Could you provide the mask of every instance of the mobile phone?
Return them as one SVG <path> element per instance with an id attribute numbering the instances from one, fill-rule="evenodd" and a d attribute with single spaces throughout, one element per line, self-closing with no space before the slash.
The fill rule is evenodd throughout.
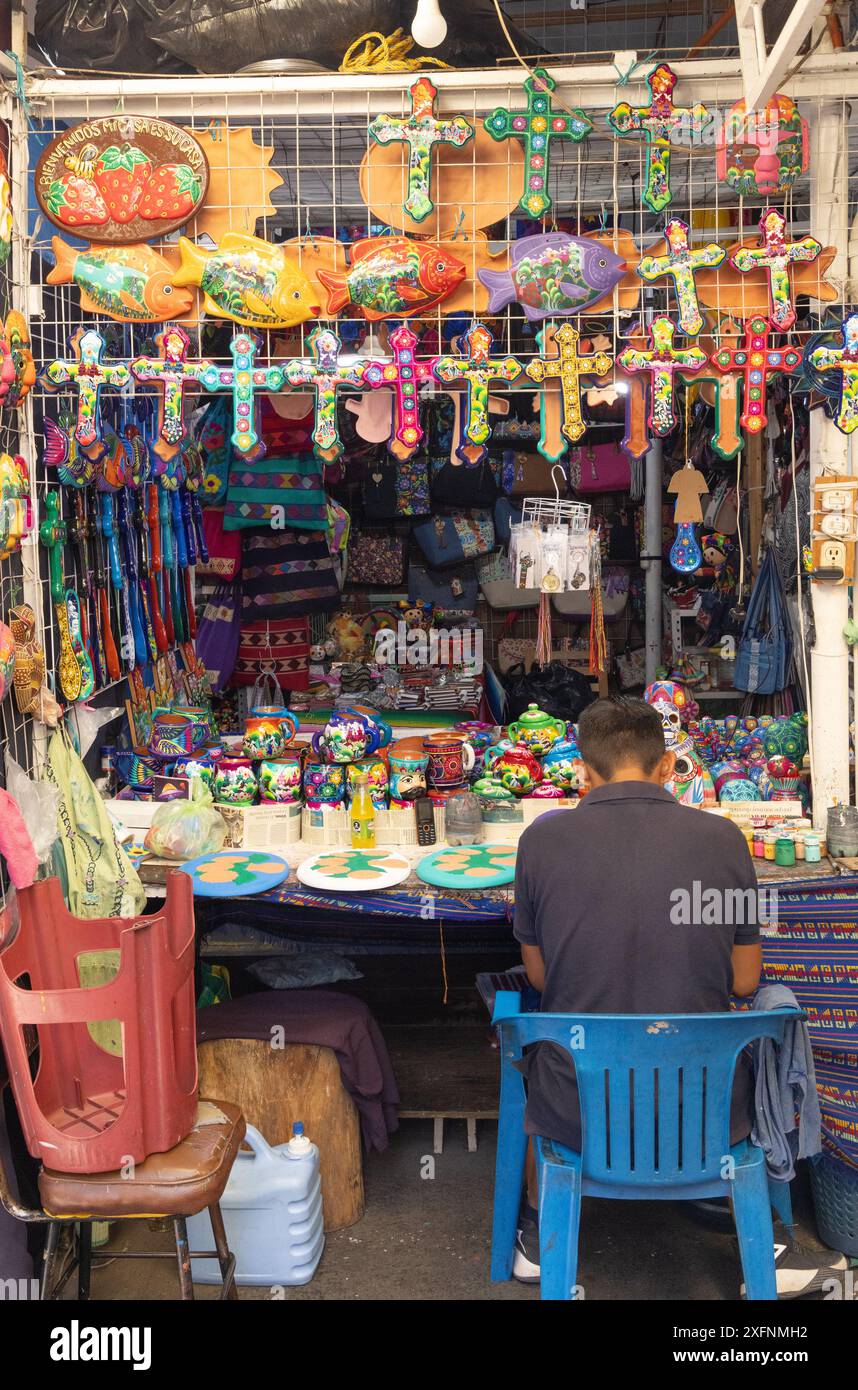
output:
<path id="1" fill-rule="evenodd" d="M 436 834 L 434 818 L 434 807 L 431 799 L 427 796 L 417 798 L 414 803 L 418 845 L 423 847 L 432 845 L 436 843 Z"/>

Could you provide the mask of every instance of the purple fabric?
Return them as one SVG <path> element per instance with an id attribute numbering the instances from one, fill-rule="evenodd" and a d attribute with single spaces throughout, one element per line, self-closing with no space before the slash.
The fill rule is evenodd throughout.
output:
<path id="1" fill-rule="evenodd" d="M 249 995 L 198 1010 L 197 1019 L 197 1042 L 229 1038 L 271 1039 L 273 1027 L 283 1027 L 285 1041 L 330 1047 L 337 1056 L 343 1083 L 359 1110 L 363 1140 L 368 1151 L 386 1149 L 389 1135 L 398 1127 L 399 1095 L 383 1035 L 367 1006 L 360 1000 L 344 993 L 315 990 L 270 991 Z"/>

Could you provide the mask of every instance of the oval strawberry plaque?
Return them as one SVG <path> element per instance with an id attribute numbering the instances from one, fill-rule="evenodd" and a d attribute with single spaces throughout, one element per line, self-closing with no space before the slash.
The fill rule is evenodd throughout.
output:
<path id="1" fill-rule="evenodd" d="M 37 165 L 35 180 L 36 196 L 43 212 L 56 226 L 94 242 L 121 244 L 152 240 L 183 226 L 203 204 L 208 189 L 209 171 L 204 151 L 192 134 L 171 123 L 153 117 L 120 115 L 89 120 L 63 132 L 45 149 Z"/>

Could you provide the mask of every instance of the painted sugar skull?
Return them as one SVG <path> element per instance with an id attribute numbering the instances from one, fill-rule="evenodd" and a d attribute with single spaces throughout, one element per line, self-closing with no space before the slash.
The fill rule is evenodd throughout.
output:
<path id="1" fill-rule="evenodd" d="M 686 736 L 683 728 L 680 714 L 674 705 L 664 701 L 653 702 L 653 707 L 661 717 L 666 747 L 671 750 L 676 750 L 677 746 Z"/>
<path id="2" fill-rule="evenodd" d="M 682 751 L 677 753 L 673 776 L 663 785 L 682 804 L 692 806 L 703 806 L 705 797 L 705 793 L 702 764 L 695 752 L 690 739 Z"/>
<path id="3" fill-rule="evenodd" d="M 660 704 L 672 705 L 679 713 L 682 718 L 690 717 L 689 702 L 689 697 L 685 687 L 678 682 L 669 680 L 657 680 L 646 687 L 644 694 L 645 701 L 651 705 Z"/>

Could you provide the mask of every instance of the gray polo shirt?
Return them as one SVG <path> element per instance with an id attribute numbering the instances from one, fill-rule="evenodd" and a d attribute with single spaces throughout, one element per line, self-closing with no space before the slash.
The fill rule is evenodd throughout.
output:
<path id="1" fill-rule="evenodd" d="M 746 891 L 757 888 L 753 862 L 742 834 L 730 821 L 681 805 L 663 788 L 644 782 L 622 782 L 593 789 L 576 809 L 542 816 L 524 832 L 519 843 L 515 887 L 515 935 L 521 943 L 539 946 L 546 966 L 542 1011 L 569 1013 L 705 1013 L 729 1010 L 732 946 L 758 943 L 759 928 Z M 580 1115 L 573 1067 L 569 1054 L 549 1043 L 531 1050 L 523 1068 L 528 1079 L 527 1130 L 580 1149 Z M 751 1132 L 750 1069 L 740 1056 L 734 1087 L 731 1126 L 732 1143 Z M 705 896 L 708 889 L 743 891 L 723 897 Z"/>

